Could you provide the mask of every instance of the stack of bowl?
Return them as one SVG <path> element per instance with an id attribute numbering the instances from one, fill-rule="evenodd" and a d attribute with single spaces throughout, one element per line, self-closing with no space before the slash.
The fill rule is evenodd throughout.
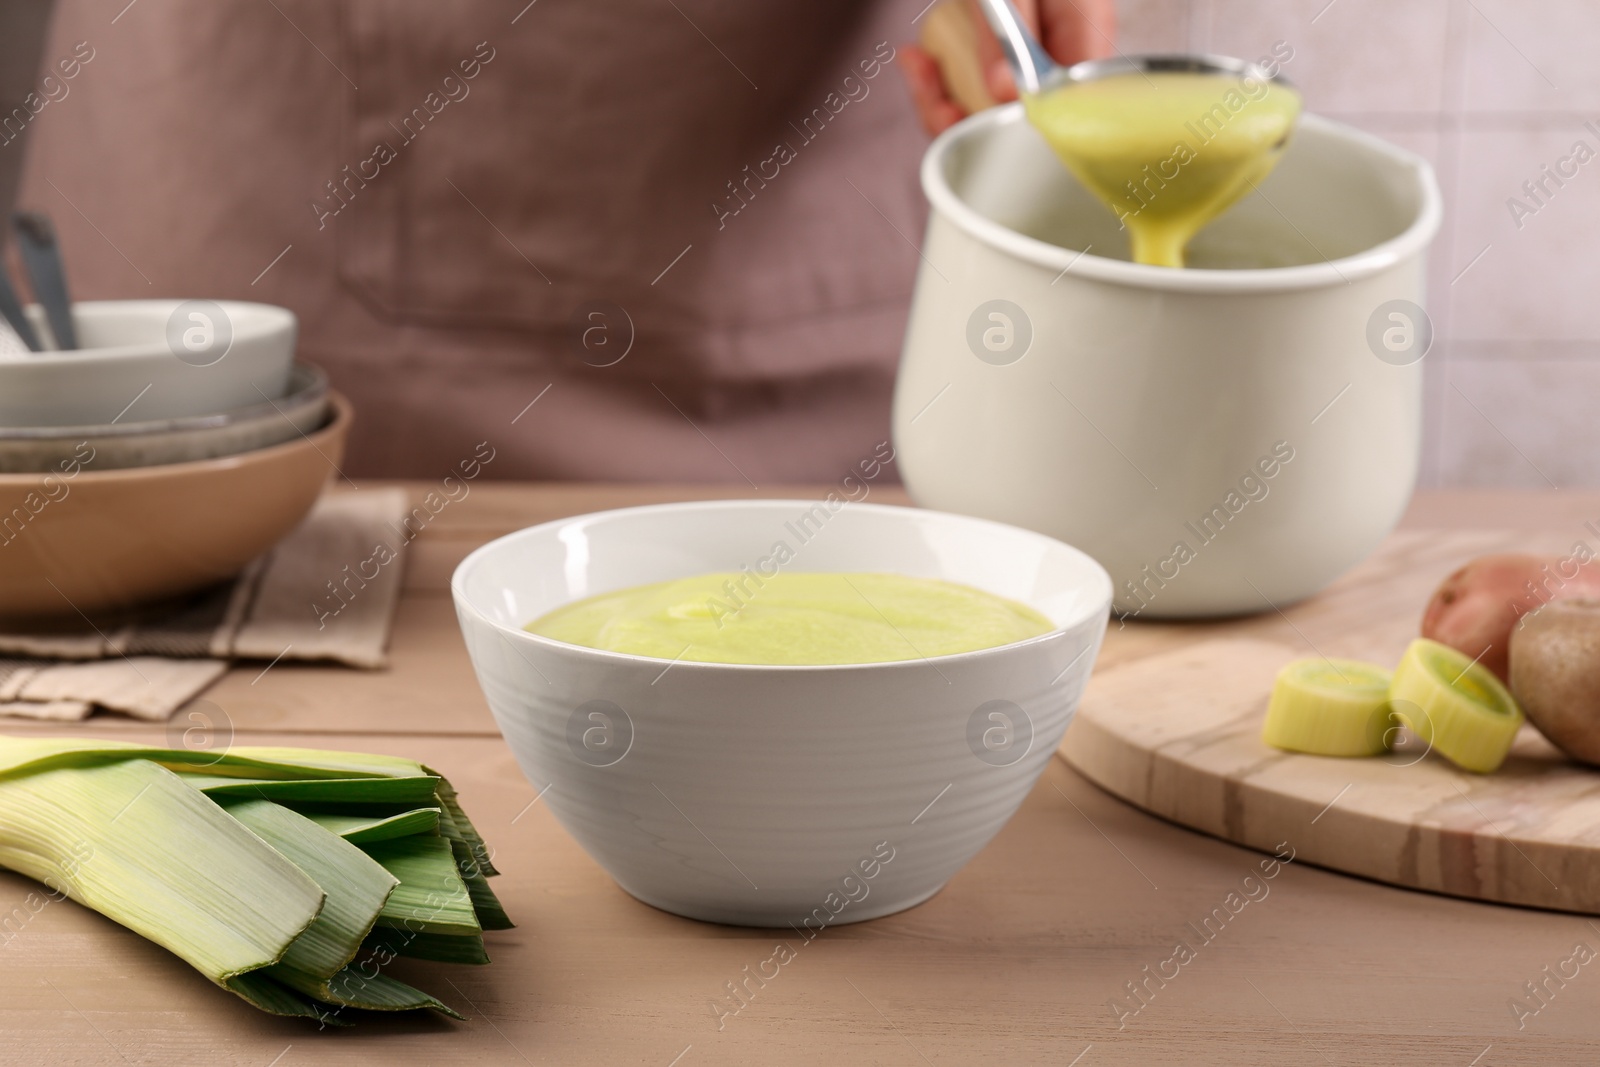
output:
<path id="1" fill-rule="evenodd" d="M 38 353 L 0 344 L 0 618 L 87 617 L 194 590 L 234 576 L 303 520 L 339 462 L 352 412 L 317 368 L 294 362 L 296 318 L 289 310 L 246 302 L 143 300 L 77 303 L 73 309 L 79 349 Z M 29 313 L 42 328 L 44 317 L 31 307 Z"/>

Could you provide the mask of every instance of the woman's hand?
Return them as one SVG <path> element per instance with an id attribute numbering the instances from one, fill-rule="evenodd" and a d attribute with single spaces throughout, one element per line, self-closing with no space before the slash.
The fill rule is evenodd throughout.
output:
<path id="1" fill-rule="evenodd" d="M 1016 99 L 1017 90 L 999 45 L 978 7 L 978 0 L 943 0 L 925 15 L 922 42 L 900 49 L 901 64 L 922 122 L 930 134 L 937 134 L 975 110 L 993 103 Z M 1067 65 L 1112 54 L 1115 29 L 1114 0 L 1013 0 L 1022 16 L 1055 61 Z"/>

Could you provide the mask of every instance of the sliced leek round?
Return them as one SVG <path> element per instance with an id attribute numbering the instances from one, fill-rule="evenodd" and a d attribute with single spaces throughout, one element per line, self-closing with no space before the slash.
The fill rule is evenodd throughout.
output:
<path id="1" fill-rule="evenodd" d="M 1388 705 L 1391 678 L 1388 670 L 1362 661 L 1318 658 L 1293 661 L 1277 674 L 1262 734 L 1264 743 L 1280 749 L 1327 756 L 1372 756 L 1387 750 L 1391 723 Z"/>
<path id="2" fill-rule="evenodd" d="M 1418 638 L 1411 643 L 1394 673 L 1390 696 L 1393 714 L 1428 746 L 1464 769 L 1481 773 L 1493 772 L 1502 764 L 1525 717 L 1510 693 L 1491 671 L 1460 652 L 1433 640 Z"/>

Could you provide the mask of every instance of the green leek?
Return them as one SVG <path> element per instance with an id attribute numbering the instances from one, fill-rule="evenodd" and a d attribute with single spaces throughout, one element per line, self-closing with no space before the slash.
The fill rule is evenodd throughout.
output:
<path id="1" fill-rule="evenodd" d="M 347 1026 L 344 1010 L 400 1011 L 424 1008 L 459 1017 L 448 1005 L 382 971 L 397 956 L 470 963 L 488 963 L 482 932 L 511 926 L 486 877 L 494 873 L 486 847 L 446 779 L 417 762 L 386 756 L 289 748 L 235 748 L 221 755 L 94 739 L 0 737 L 0 865 L 36 879 L 170 950 L 208 978 L 266 1012 Z"/>

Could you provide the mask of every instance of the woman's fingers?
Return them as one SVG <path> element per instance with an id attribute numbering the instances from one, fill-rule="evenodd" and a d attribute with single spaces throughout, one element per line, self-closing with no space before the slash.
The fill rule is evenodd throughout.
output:
<path id="1" fill-rule="evenodd" d="M 1057 62 L 1068 65 L 1113 54 L 1116 25 L 1115 0 L 1041 0 L 1043 25 L 1041 43 Z"/>
<path id="2" fill-rule="evenodd" d="M 1100 58 L 1113 53 L 1116 25 L 1115 0 L 1012 0 L 1024 21 L 1035 34 L 1048 54 L 1058 63 L 1069 66 L 1087 59 Z M 998 100 L 1014 100 L 1018 94 L 1009 66 L 993 33 L 984 32 L 980 35 L 980 51 L 990 92 Z M 967 0 L 981 25 L 987 29 L 976 0 Z"/>
<path id="3" fill-rule="evenodd" d="M 1068 65 L 1114 52 L 1115 0 L 1012 0 L 1022 18 L 1056 62 Z M 963 77 L 983 85 L 969 84 L 962 99 L 982 101 L 984 88 L 996 103 L 1017 99 L 1017 89 L 1000 44 L 990 30 L 979 0 L 954 0 L 964 5 L 967 18 L 941 22 L 938 48 L 958 49 L 964 57 L 977 56 L 977 78 L 965 73 Z M 901 64 L 921 120 L 930 133 L 937 134 L 964 117 L 967 111 L 958 101 L 934 56 L 926 48 L 910 44 L 901 50 Z M 928 13 L 930 19 L 940 16 L 942 9 Z M 925 32 L 924 39 L 932 45 L 932 38 Z"/>
<path id="4" fill-rule="evenodd" d="M 951 100 L 938 64 L 928 52 L 916 45 L 906 45 L 899 50 L 900 68 L 904 73 L 918 114 L 926 130 L 934 136 L 965 117 L 965 112 Z"/>

